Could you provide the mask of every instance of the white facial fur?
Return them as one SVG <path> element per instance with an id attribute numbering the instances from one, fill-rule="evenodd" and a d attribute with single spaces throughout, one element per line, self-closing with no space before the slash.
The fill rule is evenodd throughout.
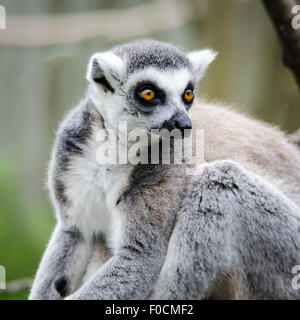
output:
<path id="1" fill-rule="evenodd" d="M 127 75 L 125 62 L 118 56 L 111 51 L 94 54 L 91 58 L 88 66 L 86 79 L 91 83 L 90 90 L 92 100 L 104 118 L 106 127 L 112 129 L 117 133 L 118 123 L 121 121 L 126 121 L 129 129 L 140 128 L 148 130 L 154 127 L 158 127 L 165 121 L 171 118 L 176 112 L 183 113 L 187 113 L 186 107 L 182 100 L 182 95 L 188 84 L 191 83 L 196 87 L 197 82 L 202 78 L 209 65 L 216 57 L 216 53 L 210 49 L 188 52 L 187 57 L 191 64 L 191 68 L 183 68 L 177 69 L 161 70 L 152 66 Z M 135 110 L 128 103 L 127 95 L 134 86 L 141 81 L 151 81 L 166 92 L 167 99 L 167 103 L 160 108 L 156 107 L 154 111 L 146 115 Z M 95 60 L 100 67 L 97 71 L 97 76 L 104 76 L 114 91 L 107 90 L 100 84 L 94 81 L 94 76 L 93 71 Z"/>
<path id="2" fill-rule="evenodd" d="M 121 84 L 124 79 L 126 75 L 126 68 L 124 62 L 116 55 L 112 52 L 108 51 L 103 53 L 96 53 L 92 55 L 88 64 L 86 78 L 91 85 L 90 90 L 91 98 L 93 102 L 98 109 L 105 120 L 106 126 L 113 129 L 116 123 L 115 119 L 119 119 L 120 122 L 122 108 L 119 107 L 123 105 L 123 100 L 120 95 L 119 91 Z M 105 91 L 102 85 L 94 81 L 93 75 L 93 71 L 95 60 L 101 69 L 103 78 L 104 77 L 116 92 L 114 93 L 108 90 Z M 99 73 L 99 78 L 101 75 L 101 73 Z"/>
<path id="3" fill-rule="evenodd" d="M 149 129 L 153 127 L 158 126 L 166 120 L 170 119 L 175 112 L 187 113 L 186 109 L 182 101 L 182 95 L 186 87 L 191 80 L 193 80 L 193 75 L 189 70 L 185 69 L 164 71 L 158 70 L 153 67 L 141 70 L 131 75 L 130 75 L 124 86 L 126 92 L 133 86 L 137 83 L 144 81 L 151 81 L 157 84 L 157 86 L 165 91 L 167 95 L 168 103 L 160 108 L 157 108 L 157 110 L 151 114 L 146 116 L 140 115 L 139 117 L 139 121 L 142 127 Z"/>

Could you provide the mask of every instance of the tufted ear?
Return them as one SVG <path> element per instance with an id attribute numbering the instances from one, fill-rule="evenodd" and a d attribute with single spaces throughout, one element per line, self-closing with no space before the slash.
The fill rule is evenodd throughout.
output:
<path id="1" fill-rule="evenodd" d="M 102 87 L 105 92 L 109 91 L 113 93 L 118 86 L 120 85 L 124 78 L 126 70 L 125 65 L 121 58 L 116 55 L 112 52 L 108 51 L 109 52 L 97 53 L 92 55 L 88 64 L 87 72 L 86 77 L 88 81 L 98 83 Z"/>
<path id="2" fill-rule="evenodd" d="M 187 54 L 187 56 L 191 63 L 197 80 L 199 81 L 204 75 L 208 67 L 215 59 L 218 53 L 210 49 L 204 49 L 202 50 L 198 50 L 192 51 Z"/>

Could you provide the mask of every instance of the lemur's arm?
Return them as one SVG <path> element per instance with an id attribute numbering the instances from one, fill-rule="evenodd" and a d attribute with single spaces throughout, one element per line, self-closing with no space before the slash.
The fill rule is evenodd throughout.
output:
<path id="1" fill-rule="evenodd" d="M 30 293 L 29 299 L 48 300 L 56 300 L 61 299 L 77 288 L 82 275 L 85 270 L 90 252 L 89 253 L 90 248 L 81 237 L 78 231 L 74 230 L 64 230 L 59 223 L 56 227 L 46 251 L 41 262 Z"/>
<path id="2" fill-rule="evenodd" d="M 156 280 L 161 269 L 166 254 L 167 242 L 170 231 L 158 232 L 151 227 L 150 223 L 147 224 L 136 216 L 133 220 L 127 223 L 126 234 L 122 241 L 122 245 L 117 254 L 112 257 L 108 262 L 97 271 L 95 275 L 68 299 L 90 300 L 125 299 L 145 299 L 148 295 Z M 140 224 L 144 224 L 141 229 Z M 151 232 L 148 228 L 152 228 Z"/>
<path id="3" fill-rule="evenodd" d="M 139 166 L 137 175 L 134 172 L 130 188 L 123 197 L 119 205 L 123 221 L 122 222 L 123 228 L 120 248 L 116 254 L 103 266 L 99 270 L 91 279 L 68 299 L 145 299 L 149 294 L 158 276 L 164 261 L 167 249 L 169 238 L 171 234 L 175 217 L 174 210 L 178 208 L 176 204 L 179 202 L 178 183 L 180 172 L 176 175 L 175 168 L 170 171 L 170 176 L 166 173 L 159 173 L 160 169 L 156 172 L 155 166 Z"/>
<path id="4" fill-rule="evenodd" d="M 84 101 L 67 115 L 58 132 L 52 155 L 48 173 L 48 186 L 55 209 L 58 222 L 54 232 L 45 252 L 36 275 L 29 299 L 61 299 L 77 289 L 82 276 L 86 268 L 87 262 L 90 257 L 91 249 L 90 245 L 78 229 L 71 222 L 67 223 L 75 208 L 66 194 L 67 190 L 65 174 L 69 171 L 68 167 L 72 161 L 72 157 L 80 155 L 82 152 L 81 145 L 88 134 L 90 129 L 91 115 L 87 104 Z"/>
<path id="5" fill-rule="evenodd" d="M 292 268 L 300 263 L 300 209 L 277 189 L 233 162 L 222 161 L 204 165 L 198 175 L 195 176 L 178 217 L 169 245 L 168 254 L 151 299 L 206 299 L 210 298 L 233 299 L 239 298 L 244 299 L 300 299 L 300 291 L 292 288 Z"/>

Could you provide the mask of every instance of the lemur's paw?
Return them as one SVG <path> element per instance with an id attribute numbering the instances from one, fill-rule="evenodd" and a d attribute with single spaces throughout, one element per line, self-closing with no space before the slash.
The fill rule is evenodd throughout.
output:
<path id="1" fill-rule="evenodd" d="M 54 282 L 54 286 L 56 290 L 60 295 L 63 298 L 67 296 L 69 289 L 69 283 L 68 279 L 64 276 L 63 276 L 59 278 Z"/>

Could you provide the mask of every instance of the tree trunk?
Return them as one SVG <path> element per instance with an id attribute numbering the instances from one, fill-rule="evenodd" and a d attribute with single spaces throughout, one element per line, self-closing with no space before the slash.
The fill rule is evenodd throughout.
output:
<path id="1" fill-rule="evenodd" d="M 300 5 L 300 0 L 262 0 L 265 7 L 272 20 L 281 43 L 283 50 L 283 61 L 286 66 L 290 68 L 294 75 L 297 81 L 300 90 L 300 28 L 297 29 L 292 27 L 292 21 L 296 14 L 296 12 L 292 14 L 292 8 L 297 5 Z"/>

